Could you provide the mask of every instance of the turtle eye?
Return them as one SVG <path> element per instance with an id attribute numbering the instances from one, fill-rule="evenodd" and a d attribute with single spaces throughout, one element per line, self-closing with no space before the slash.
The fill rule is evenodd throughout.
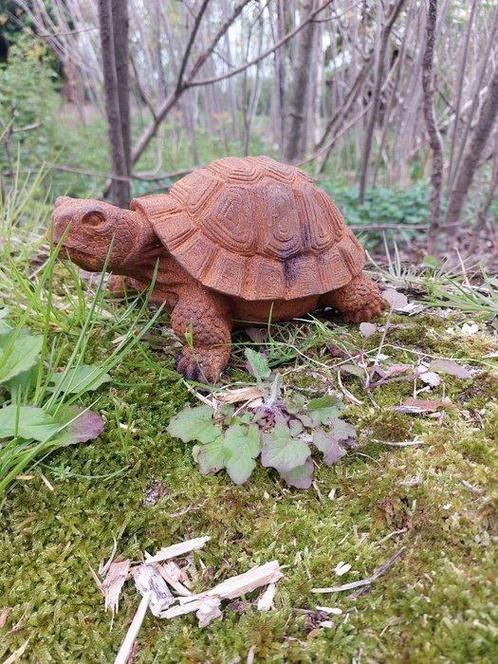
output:
<path id="1" fill-rule="evenodd" d="M 105 223 L 105 215 L 99 210 L 90 210 L 85 213 L 82 217 L 81 222 L 83 225 L 88 226 L 93 228 L 97 228 Z"/>

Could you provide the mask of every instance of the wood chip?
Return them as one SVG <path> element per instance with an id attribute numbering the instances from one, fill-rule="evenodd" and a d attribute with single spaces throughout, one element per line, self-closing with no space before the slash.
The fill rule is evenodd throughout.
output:
<path id="1" fill-rule="evenodd" d="M 201 605 L 196 612 L 199 627 L 203 628 L 209 624 L 214 620 L 222 617 L 223 615 L 220 609 L 221 600 L 217 598 L 209 598 L 201 602 Z"/>
<path id="2" fill-rule="evenodd" d="M 201 549 L 210 538 L 209 536 L 204 536 L 182 542 L 160 549 L 156 555 L 148 557 L 145 562 L 146 565 L 161 562 L 181 556 L 194 550 Z"/>
<path id="3" fill-rule="evenodd" d="M 276 591 L 276 583 L 270 583 L 266 589 L 261 595 L 258 600 L 257 605 L 258 611 L 265 612 L 270 610 L 273 608 L 273 604 Z"/>
<path id="4" fill-rule="evenodd" d="M 385 574 L 388 570 L 405 552 L 405 547 L 403 547 L 375 570 L 371 576 L 365 579 L 348 583 L 338 586 L 323 588 L 315 588 L 311 589 L 311 593 L 317 593 L 321 594 L 347 591 L 369 586 L 381 576 Z"/>
<path id="5" fill-rule="evenodd" d="M 159 564 L 155 564 L 154 567 L 166 582 L 180 595 L 184 596 L 188 596 L 192 595 L 192 592 L 178 580 L 178 575 L 177 577 L 176 570 L 171 572 L 171 568 L 167 565 L 173 561 L 170 561 L 164 565 Z"/>
<path id="6" fill-rule="evenodd" d="M 29 638 L 5 660 L 4 660 L 3 664 L 13 664 L 21 659 L 23 655 L 26 650 L 29 643 Z"/>
<path id="7" fill-rule="evenodd" d="M 131 561 L 127 559 L 119 562 L 112 562 L 109 567 L 106 575 L 103 581 L 100 585 L 100 588 L 104 596 L 105 602 L 105 610 L 110 609 L 113 615 L 118 611 L 120 593 L 125 582 L 128 577 Z"/>
<path id="8" fill-rule="evenodd" d="M 117 654 L 114 664 L 127 664 L 130 658 L 135 641 L 145 616 L 152 594 L 151 592 L 146 592 L 143 596 L 138 608 L 128 630 L 124 640 Z"/>
<path id="9" fill-rule="evenodd" d="M 200 609 L 207 598 L 203 596 L 202 598 L 194 599 L 186 603 L 177 605 L 170 608 L 162 615 L 162 618 L 170 619 L 196 611 Z"/>
<path id="10" fill-rule="evenodd" d="M 257 566 L 242 574 L 230 578 L 226 580 L 202 594 L 188 598 L 180 598 L 180 603 L 182 604 L 191 600 L 206 597 L 218 597 L 221 599 L 232 599 L 263 586 L 276 582 L 283 576 L 278 561 L 275 560 L 260 566 Z"/>
<path id="11" fill-rule="evenodd" d="M 342 615 L 343 613 L 342 609 L 335 607 L 317 606 L 315 610 L 323 612 L 329 615 Z"/>
<path id="12" fill-rule="evenodd" d="M 6 623 L 8 616 L 10 613 L 12 609 L 11 607 L 4 607 L 4 608 L 0 610 L 0 628 L 4 627 Z"/>
<path id="13" fill-rule="evenodd" d="M 154 565 L 146 564 L 142 564 L 134 569 L 132 573 L 135 584 L 142 596 L 149 595 L 149 607 L 154 616 L 161 618 L 165 617 L 164 614 L 174 601 L 174 598 L 165 581 L 156 569 Z"/>

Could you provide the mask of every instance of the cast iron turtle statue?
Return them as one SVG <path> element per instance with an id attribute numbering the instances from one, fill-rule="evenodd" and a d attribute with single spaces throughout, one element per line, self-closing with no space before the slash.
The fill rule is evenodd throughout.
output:
<path id="1" fill-rule="evenodd" d="M 55 241 L 62 239 L 69 258 L 86 270 L 101 271 L 108 256 L 107 269 L 115 275 L 124 275 L 128 286 L 138 291 L 148 289 L 159 261 L 152 300 L 172 306 L 171 326 L 185 342 L 177 368 L 187 378 L 214 383 L 229 361 L 232 321 L 266 322 L 292 318 L 321 307 L 332 307 L 342 313 L 347 321 L 357 322 L 371 320 L 383 310 L 383 301 L 378 288 L 362 271 L 365 261 L 364 251 L 332 201 L 307 175 L 294 167 L 261 157 L 223 158 L 193 172 L 175 183 L 167 194 L 148 195 L 134 199 L 128 211 L 100 201 L 58 197 L 53 216 Z"/>

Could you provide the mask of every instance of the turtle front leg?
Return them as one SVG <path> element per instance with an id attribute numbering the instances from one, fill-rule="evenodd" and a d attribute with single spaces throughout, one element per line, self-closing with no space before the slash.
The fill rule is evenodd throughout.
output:
<path id="1" fill-rule="evenodd" d="M 363 273 L 361 273 L 346 285 L 338 289 L 325 294 L 320 299 L 320 304 L 324 306 L 330 306 L 334 308 L 342 314 L 346 321 L 351 322 L 366 322 L 378 316 L 385 307 L 385 303 L 376 284 Z"/>
<path id="2" fill-rule="evenodd" d="M 231 344 L 231 318 L 228 305 L 222 297 L 204 289 L 192 289 L 191 292 L 182 294 L 172 312 L 171 323 L 173 330 L 185 343 L 177 364 L 177 371 L 187 378 L 207 383 L 215 383 L 218 379 L 220 374 L 229 361 Z"/>

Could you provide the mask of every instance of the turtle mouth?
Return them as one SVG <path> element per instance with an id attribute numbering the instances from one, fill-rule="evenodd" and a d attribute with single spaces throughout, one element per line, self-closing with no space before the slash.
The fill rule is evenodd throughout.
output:
<path id="1" fill-rule="evenodd" d="M 90 271 L 100 272 L 103 268 L 104 262 L 100 260 L 98 256 L 89 252 L 64 245 L 63 246 L 61 252 L 72 261 L 84 269 Z"/>

